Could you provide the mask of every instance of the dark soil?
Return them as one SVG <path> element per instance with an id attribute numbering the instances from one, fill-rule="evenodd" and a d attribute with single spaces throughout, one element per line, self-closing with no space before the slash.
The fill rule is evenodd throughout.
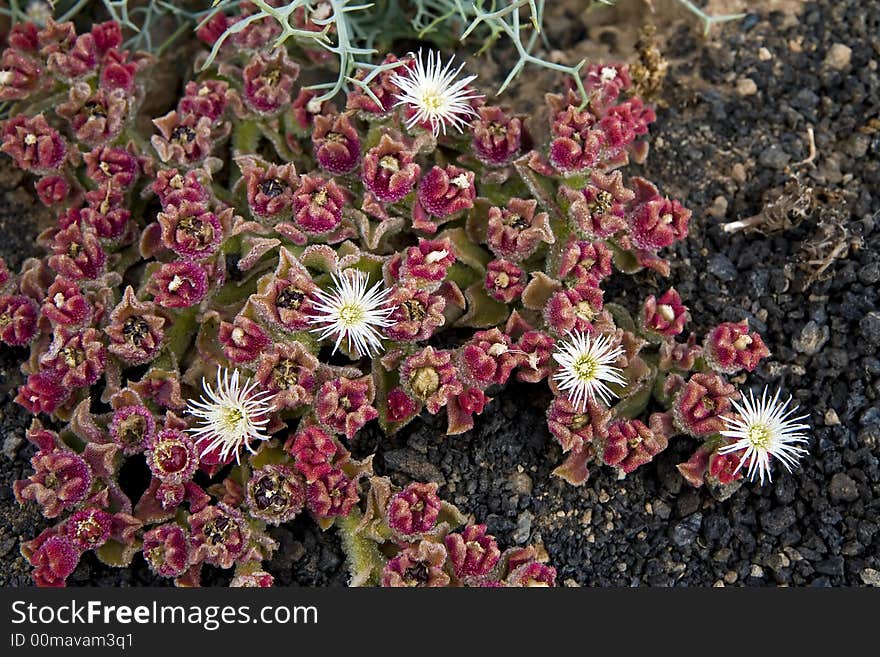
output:
<path id="1" fill-rule="evenodd" d="M 748 318 L 774 353 L 748 380 L 748 385 L 781 384 L 809 414 L 813 429 L 809 455 L 794 475 L 775 470 L 773 485 L 746 484 L 727 501 L 717 502 L 707 490 L 688 488 L 674 468 L 696 447 L 692 440 L 678 437 L 657 460 L 619 481 L 611 469 L 597 469 L 584 487 L 575 489 L 549 474 L 562 458 L 544 423 L 547 388 L 514 385 L 499 394 L 468 435 L 446 438 L 443 418 L 424 417 L 390 440 L 367 430 L 354 440 L 357 453 L 377 452 L 376 469 L 403 484 L 411 479 L 439 481 L 443 496 L 480 520 L 506 545 L 542 542 L 564 585 L 880 585 L 880 358 L 880 195 L 880 5 L 853 0 L 761 2 L 775 12 L 749 14 L 743 21 L 718 28 L 704 42 L 688 24 L 658 19 L 664 54 L 671 63 L 644 175 L 694 210 L 690 239 L 677 248 L 670 282 L 642 274 L 620 291 L 622 302 L 634 308 L 642 296 L 674 284 L 692 311 L 692 329 L 701 333 L 715 321 Z M 0 430 L 8 456 L 0 460 L 0 585 L 27 584 L 27 567 L 18 553 L 18 540 L 39 532 L 43 519 L 13 501 L 10 482 L 27 472 L 30 447 L 17 448 L 28 418 L 6 397 L 0 408 Z M 282 547 L 269 567 L 281 585 L 345 585 L 346 575 L 338 541 L 304 520 L 274 532 Z M 555 9 L 547 29 L 553 43 L 571 60 L 599 44 L 613 55 L 631 47 L 637 25 L 597 29 L 596 18 L 574 10 L 582 2 L 569 2 Z M 0 203 L 0 252 L 15 268 L 32 245 L 35 205 L 6 166 Z M 72 582 L 117 586 L 156 584 L 141 560 L 122 572 L 87 559 L 72 577 Z M 778 209 L 763 214 L 787 229 L 767 235 L 722 232 L 720 224 L 757 215 L 770 206 Z M 21 381 L 16 367 L 22 352 L 0 350 L 0 394 L 5 395 Z M 807 195 L 814 201 L 803 215 L 787 211 L 790 199 Z M 712 2 L 714 10 L 735 10 L 744 3 Z M 810 159 L 808 127 L 813 129 L 817 154 Z M 210 580 L 222 584 L 229 576 L 212 572 Z M 524 100 L 522 84 L 513 102 Z"/>

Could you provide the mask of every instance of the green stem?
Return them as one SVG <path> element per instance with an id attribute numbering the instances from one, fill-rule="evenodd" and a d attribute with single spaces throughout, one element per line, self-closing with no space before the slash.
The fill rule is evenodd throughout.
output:
<path id="1" fill-rule="evenodd" d="M 160 355 L 153 361 L 151 369 L 171 371 L 182 357 L 192 342 L 195 332 L 197 308 L 191 307 L 183 310 L 175 316 L 166 334 L 166 343 Z"/>
<path id="2" fill-rule="evenodd" d="M 347 516 L 337 518 L 335 523 L 341 536 L 343 551 L 345 552 L 350 573 L 352 578 L 351 585 L 356 586 L 376 586 L 379 582 L 379 575 L 384 567 L 385 561 L 382 557 L 375 542 L 361 536 L 355 531 L 362 519 L 362 513 L 356 505 Z"/>

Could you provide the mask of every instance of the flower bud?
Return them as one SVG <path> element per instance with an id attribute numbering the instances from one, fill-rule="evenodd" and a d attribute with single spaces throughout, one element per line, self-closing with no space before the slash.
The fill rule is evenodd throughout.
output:
<path id="1" fill-rule="evenodd" d="M 325 474 L 334 469 L 333 463 L 337 453 L 340 448 L 332 436 L 321 428 L 313 425 L 300 430 L 286 443 L 285 448 L 295 459 L 294 466 L 306 479 L 307 483 L 312 483 Z"/>
<path id="2" fill-rule="evenodd" d="M 418 198 L 423 208 L 430 214 L 440 218 L 448 218 L 452 215 L 471 208 L 476 194 L 473 172 L 453 165 L 449 165 L 445 167 L 434 166 L 421 180 L 418 187 Z"/>
<path id="3" fill-rule="evenodd" d="M 395 285 L 392 290 L 385 305 L 394 309 L 389 317 L 390 324 L 383 329 L 385 335 L 390 339 L 402 342 L 418 342 L 428 340 L 437 328 L 442 326 L 445 322 L 445 317 L 443 313 L 446 303 L 442 296 L 430 294 L 427 290 L 421 289 L 408 285 Z"/>
<path id="4" fill-rule="evenodd" d="M 164 337 L 163 327 L 166 320 L 157 314 L 155 305 L 150 302 L 142 302 L 138 301 L 131 286 L 127 286 L 122 299 L 109 315 L 110 322 L 105 331 L 110 340 L 108 351 L 126 363 L 133 365 L 140 365 L 151 361 L 158 353 L 162 345 Z"/>
<path id="5" fill-rule="evenodd" d="M 326 382 L 320 387 L 315 397 L 314 408 L 317 419 L 323 426 L 336 433 L 343 434 L 350 440 L 365 423 L 378 417 L 378 412 L 372 405 L 375 394 L 372 375 L 357 379 L 339 377 Z"/>
<path id="6" fill-rule="evenodd" d="M 477 109 L 478 118 L 471 123 L 472 138 L 472 148 L 476 157 L 487 166 L 504 166 L 508 164 L 520 154 L 522 147 L 524 128 L 521 118 L 517 116 L 509 116 L 501 108 L 494 106 L 484 106 Z"/>
<path id="7" fill-rule="evenodd" d="M 500 550 L 493 536 L 486 533 L 487 529 L 485 525 L 468 525 L 459 533 L 449 533 L 444 540 L 456 577 L 460 578 L 471 577 L 482 577 L 488 575 L 498 562 L 500 558 Z"/>
<path id="8" fill-rule="evenodd" d="M 14 401 L 35 415 L 40 413 L 53 414 L 69 396 L 71 392 L 57 382 L 53 377 L 46 373 L 38 372 L 29 376 L 25 384 L 20 387 Z"/>
<path id="9" fill-rule="evenodd" d="M 95 228 L 83 227 L 75 223 L 55 233 L 52 248 L 53 255 L 49 257 L 48 263 L 55 271 L 73 281 L 98 278 L 105 268 L 107 256 L 99 241 Z"/>
<path id="10" fill-rule="evenodd" d="M 32 577 L 38 587 L 64 587 L 68 576 L 75 570 L 80 558 L 80 552 L 69 540 L 60 536 L 54 536 L 49 538 L 31 555 L 30 560 L 34 568 Z"/>
<path id="11" fill-rule="evenodd" d="M 294 221 L 299 228 L 309 235 L 321 235 L 333 231 L 340 223 L 342 219 L 342 211 L 345 204 L 345 196 L 341 188 L 332 180 L 325 180 L 317 176 L 305 175 L 300 180 L 300 185 L 294 193 L 293 207 Z"/>
<path id="12" fill-rule="evenodd" d="M 204 562 L 222 568 L 231 568 L 236 559 L 245 552 L 250 534 L 247 523 L 239 511 L 221 502 L 215 506 L 209 506 L 189 517 L 192 551 L 189 560 L 194 563 Z"/>
<path id="13" fill-rule="evenodd" d="M 416 545 L 406 548 L 395 557 L 389 560 L 383 570 L 381 578 L 381 587 L 443 587 L 448 586 L 450 579 L 444 568 L 447 558 L 447 551 L 444 545 L 423 540 Z"/>
<path id="14" fill-rule="evenodd" d="M 147 289 L 154 297 L 156 303 L 165 308 L 181 308 L 193 306 L 201 301 L 205 296 L 208 290 L 208 276 L 204 268 L 194 262 L 175 261 L 163 264 L 154 272 L 147 285 Z"/>
<path id="15" fill-rule="evenodd" d="M 631 420 L 611 423 L 608 427 L 608 434 L 604 442 L 604 449 L 602 453 L 602 459 L 608 465 L 620 467 L 621 471 L 627 474 L 648 462 L 667 446 L 667 437 L 661 433 L 656 433 L 639 420 Z"/>
<path id="16" fill-rule="evenodd" d="M 147 464 L 154 476 L 166 483 L 179 484 L 190 480 L 199 464 L 199 457 L 191 438 L 186 434 L 174 429 L 165 429 L 159 433 L 147 446 L 145 453 Z"/>
<path id="17" fill-rule="evenodd" d="M 478 388 L 483 389 L 493 384 L 504 384 L 519 361 L 518 356 L 511 351 L 511 339 L 496 328 L 476 332 L 470 340 L 462 346 L 460 353 L 460 368 L 463 378 L 468 384 Z"/>
<path id="18" fill-rule="evenodd" d="M 291 94 L 293 85 L 299 74 L 301 68 L 288 55 L 285 48 L 279 48 L 270 53 L 259 52 L 254 55 L 242 72 L 243 82 L 242 97 L 250 109 L 259 114 L 272 115 L 291 103 Z"/>
<path id="19" fill-rule="evenodd" d="M 109 432 L 113 441 L 124 455 L 129 456 L 142 452 L 149 445 L 153 443 L 156 429 L 156 423 L 152 413 L 145 406 L 123 406 L 114 412 L 109 428 Z"/>
<path id="20" fill-rule="evenodd" d="M 430 291 L 435 291 L 445 279 L 449 267 L 457 261 L 453 249 L 452 244 L 448 239 L 436 240 L 427 240 L 420 238 L 418 244 L 405 249 L 401 263 L 399 280 L 403 280 L 416 287 Z"/>
<path id="21" fill-rule="evenodd" d="M 77 548 L 83 551 L 100 547 L 110 538 L 112 526 L 112 516 L 108 513 L 96 508 L 85 508 L 77 511 L 68 518 L 64 525 L 64 533 L 69 541 Z"/>
<path id="22" fill-rule="evenodd" d="M 225 321 L 220 323 L 218 339 L 223 347 L 224 355 L 233 363 L 250 363 L 257 359 L 271 343 L 270 338 L 256 322 L 240 314 L 235 317 L 233 324 Z"/>
<path id="23" fill-rule="evenodd" d="M 1 151 L 11 156 L 15 161 L 17 167 L 35 173 L 48 173 L 59 169 L 67 158 L 67 144 L 58 132 L 49 126 L 43 114 L 31 118 L 20 114 L 8 120 L 3 124 Z"/>
<path id="24" fill-rule="evenodd" d="M 332 468 L 307 485 L 307 502 L 308 508 L 317 518 L 327 519 L 335 517 L 348 515 L 358 499 L 356 482 L 346 476 L 342 470 Z"/>
<path id="25" fill-rule="evenodd" d="M 555 241 L 549 222 L 549 218 L 547 212 L 536 212 L 538 202 L 534 199 L 526 200 L 512 197 L 504 208 L 492 206 L 488 212 L 487 244 L 497 257 L 518 261 L 524 260 L 534 254 L 542 242 L 550 244 Z"/>
<path id="26" fill-rule="evenodd" d="M 279 165 L 271 164 L 265 167 L 245 162 L 240 165 L 244 176 L 248 205 L 253 216 L 260 221 L 277 222 L 289 218 L 293 212 L 294 202 L 294 193 L 299 186 L 299 179 L 292 164 Z"/>
<path id="27" fill-rule="evenodd" d="M 646 331 L 652 332 L 662 336 L 672 337 L 681 333 L 688 318 L 688 310 L 683 304 L 679 295 L 674 288 L 670 288 L 657 299 L 653 295 L 647 298 L 643 304 L 641 318 L 642 324 Z"/>
<path id="28" fill-rule="evenodd" d="M 180 206 L 170 206 L 158 214 L 157 219 L 162 228 L 162 241 L 165 247 L 170 249 L 183 259 L 200 260 L 213 254 L 218 249 L 223 237 L 223 229 L 219 218 L 200 203 L 183 202 Z"/>
<path id="29" fill-rule="evenodd" d="M 91 386 L 102 376 L 106 362 L 106 351 L 99 331 L 91 327 L 78 332 L 71 332 L 59 327 L 47 352 L 40 359 L 40 364 L 43 371 L 68 390 Z"/>
<path id="30" fill-rule="evenodd" d="M 464 388 L 458 377 L 452 358 L 452 351 L 437 350 L 429 346 L 405 359 L 400 369 L 401 384 L 416 399 L 425 404 L 431 414 L 437 414 L 442 407 L 446 405 L 450 398 L 462 393 Z"/>
<path id="31" fill-rule="evenodd" d="M 519 267 L 508 260 L 499 259 L 488 262 L 485 286 L 490 297 L 503 303 L 511 303 L 522 295 L 527 277 L 525 272 Z"/>
<path id="32" fill-rule="evenodd" d="M 90 467 L 81 456 L 71 451 L 40 451 L 30 459 L 34 472 L 29 478 L 15 482 L 13 488 L 16 499 L 21 503 L 28 501 L 34 501 L 38 503 L 45 517 L 54 518 L 83 501 L 90 491 L 93 480 Z"/>
<path id="33" fill-rule="evenodd" d="M 261 389 L 274 393 L 271 403 L 273 407 L 278 409 L 285 408 L 293 409 L 312 403 L 316 382 L 316 371 L 320 362 L 297 341 L 291 344 L 279 343 L 260 353 L 255 378 L 260 384 Z"/>

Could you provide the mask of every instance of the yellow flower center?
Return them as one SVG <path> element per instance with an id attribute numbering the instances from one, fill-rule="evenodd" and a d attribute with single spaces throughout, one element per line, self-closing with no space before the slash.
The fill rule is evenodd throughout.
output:
<path id="1" fill-rule="evenodd" d="M 400 162 L 395 156 L 391 155 L 386 155 L 381 158 L 379 162 L 379 166 L 384 169 L 389 171 L 396 172 L 400 170 Z"/>
<path id="2" fill-rule="evenodd" d="M 439 110 L 443 103 L 442 97 L 434 91 L 426 91 L 421 98 L 421 104 L 428 112 L 435 112 Z"/>
<path id="3" fill-rule="evenodd" d="M 222 422 L 226 430 L 231 431 L 236 431 L 239 425 L 245 417 L 241 409 L 235 407 L 231 408 L 226 407 L 222 411 Z"/>
<path id="4" fill-rule="evenodd" d="M 364 320 L 364 312 L 363 307 L 357 304 L 344 304 L 339 311 L 339 319 L 344 326 L 348 328 L 361 324 Z"/>
<path id="5" fill-rule="evenodd" d="M 578 357 L 573 361 L 572 368 L 578 380 L 586 382 L 594 379 L 599 365 L 595 357 L 589 354 L 585 354 Z"/>
<path id="6" fill-rule="evenodd" d="M 762 424 L 757 424 L 749 427 L 747 435 L 749 442 L 757 449 L 765 450 L 769 448 L 771 440 L 771 432 L 769 426 Z"/>
<path id="7" fill-rule="evenodd" d="M 588 301 L 582 301 L 575 305 L 574 310 L 575 314 L 583 320 L 590 321 L 596 317 L 596 312 Z"/>
<path id="8" fill-rule="evenodd" d="M 312 202 L 316 205 L 320 207 L 324 206 L 328 199 L 328 195 L 326 189 L 320 189 L 312 198 Z"/>

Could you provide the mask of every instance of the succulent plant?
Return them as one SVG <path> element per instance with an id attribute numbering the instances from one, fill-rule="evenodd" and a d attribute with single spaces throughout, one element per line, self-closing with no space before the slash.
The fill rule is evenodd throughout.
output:
<path id="1" fill-rule="evenodd" d="M 682 432 L 702 440 L 694 458 L 679 467 L 690 483 L 734 483 L 742 471 L 769 477 L 768 453 L 792 468 L 806 427 L 774 400 L 742 405 L 726 374 L 754 368 L 769 352 L 759 336 L 740 324 L 721 324 L 700 347 L 693 335 L 679 343 L 689 313 L 672 288 L 632 312 L 605 296 L 604 283 L 614 272 L 670 271 L 661 250 L 686 237 L 690 212 L 642 178 L 622 175 L 628 161 L 646 156 L 645 136 L 655 112 L 633 94 L 626 66 L 589 66 L 575 84 L 547 97 L 551 140 L 533 147 L 525 118 L 492 105 L 439 54 L 389 57 L 387 68 L 348 93 L 343 112 L 300 85 L 296 53 L 276 45 L 272 26 L 255 19 L 234 32 L 238 48 L 217 48 L 210 64 L 188 81 L 176 106 L 144 132 L 140 104 L 147 92 L 151 57 L 121 51 L 121 29 L 113 22 L 76 36 L 71 24 L 14 26 L 4 58 L 40 75 L 4 77 L 0 92 L 17 103 L 2 129 L 2 151 L 35 176 L 40 199 L 57 211 L 57 221 L 38 237 L 47 255 L 27 260 L 17 275 L 0 266 L 0 340 L 30 349 L 16 401 L 35 415 L 47 415 L 57 432 L 34 420 L 27 437 L 37 448 L 32 475 L 14 486 L 19 502 L 35 502 L 58 523 L 22 546 L 39 584 L 62 585 L 85 549 L 120 567 L 141 550 L 152 570 L 183 585 L 197 585 L 203 564 L 235 569 L 237 585 L 266 585 L 273 579 L 263 568 L 278 546 L 265 529 L 308 512 L 322 528 L 338 528 L 355 583 L 400 586 L 553 585 L 555 574 L 536 547 L 507 549 L 438 496 L 436 485 L 415 483 L 400 491 L 346 448 L 368 422 L 393 434 L 422 413 L 447 413 L 449 434 L 464 433 L 511 379 L 551 386 L 548 427 L 567 455 L 555 474 L 582 485 L 594 460 L 627 473 L 648 462 Z M 139 500 L 129 500 L 118 482 L 123 461 L 142 452 L 153 479 Z"/>

